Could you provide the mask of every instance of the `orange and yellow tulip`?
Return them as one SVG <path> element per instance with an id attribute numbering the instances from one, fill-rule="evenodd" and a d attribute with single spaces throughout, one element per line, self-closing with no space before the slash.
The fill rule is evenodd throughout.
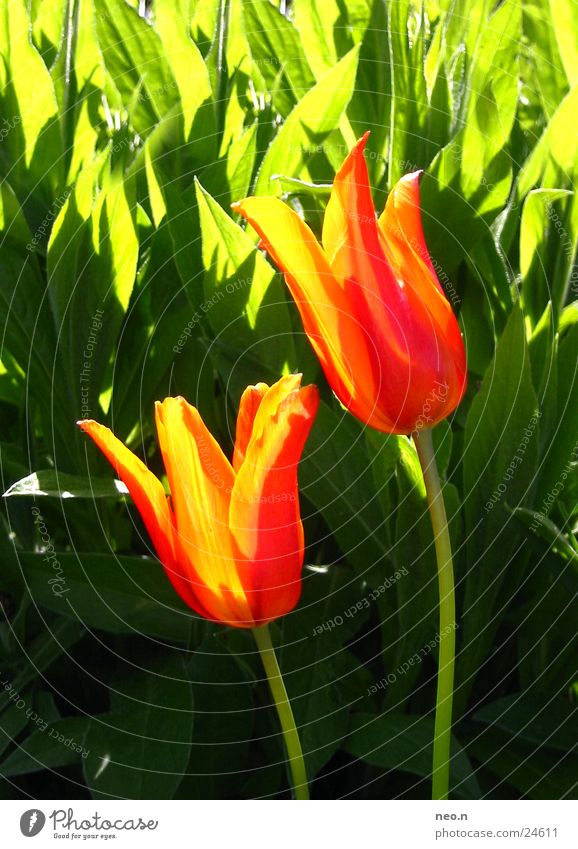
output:
<path id="1" fill-rule="evenodd" d="M 301 387 L 301 375 L 289 375 L 270 387 L 262 383 L 247 388 L 241 397 L 232 464 L 204 424 L 198 411 L 181 397 L 170 397 L 155 406 L 157 433 L 170 488 L 168 498 L 160 481 L 108 428 L 89 419 L 77 422 L 99 447 L 125 483 L 141 515 L 157 553 L 176 591 L 193 610 L 207 619 L 242 628 L 261 626 L 291 611 L 299 600 L 305 540 L 300 516 L 297 481 L 298 464 L 319 404 L 316 386 Z"/>
<path id="2" fill-rule="evenodd" d="M 466 357 L 458 323 L 440 284 L 426 246 L 421 221 L 418 171 L 401 178 L 389 195 L 383 214 L 376 218 L 363 154 L 367 132 L 349 153 L 336 176 L 324 218 L 321 245 L 305 222 L 282 200 L 270 197 L 249 197 L 232 206 L 251 223 L 261 238 L 260 243 L 283 272 L 288 286 L 300 312 L 305 329 L 331 387 L 344 406 L 367 425 L 388 433 L 409 434 L 422 427 L 431 427 L 454 411 L 466 388 Z"/>

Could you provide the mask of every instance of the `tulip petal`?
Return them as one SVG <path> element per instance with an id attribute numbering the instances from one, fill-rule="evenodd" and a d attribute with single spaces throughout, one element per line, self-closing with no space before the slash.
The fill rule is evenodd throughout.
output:
<path id="1" fill-rule="evenodd" d="M 406 432 L 405 416 L 396 411 L 403 410 L 408 397 L 412 364 L 411 335 L 411 318 L 403 280 L 396 275 L 383 248 L 372 199 L 368 173 L 363 153 L 368 132 L 354 146 L 336 175 L 324 218 L 323 231 L 323 244 L 335 274 L 342 280 L 352 314 L 363 327 L 369 340 L 370 366 L 363 374 L 364 380 L 357 380 L 356 393 L 360 407 L 359 417 L 370 426 L 389 432 Z"/>
<path id="2" fill-rule="evenodd" d="M 393 267 L 401 271 L 407 285 L 418 288 L 423 298 L 434 299 L 430 289 L 435 288 L 442 296 L 444 302 L 449 306 L 442 287 L 436 275 L 426 243 L 422 227 L 419 182 L 421 170 L 401 177 L 389 194 L 385 208 L 378 222 L 383 247 Z"/>
<path id="3" fill-rule="evenodd" d="M 371 261 L 380 257 L 382 253 L 377 234 L 377 221 L 373 204 L 367 169 L 363 153 L 370 132 L 366 132 L 357 142 L 347 156 L 334 179 L 333 186 L 324 216 L 322 236 L 323 246 L 330 263 L 337 276 L 342 279 L 349 277 L 352 271 L 356 273 L 365 270 L 365 277 L 374 275 L 374 271 L 370 266 Z"/>
<path id="4" fill-rule="evenodd" d="M 104 454 L 128 489 L 131 496 L 142 517 L 160 559 L 174 561 L 174 548 L 172 544 L 172 526 L 168 502 L 162 483 L 135 454 L 131 451 L 106 427 L 92 420 L 82 420 L 76 423 L 89 435 Z"/>
<path id="5" fill-rule="evenodd" d="M 447 384 L 450 390 L 443 403 L 436 403 L 436 420 L 446 417 L 459 404 L 466 385 L 466 367 L 465 352 L 458 324 L 450 304 L 437 277 L 425 240 L 421 219 L 419 181 L 420 171 L 403 176 L 390 193 L 384 210 L 379 220 L 380 234 L 385 253 L 397 276 L 404 281 L 414 326 L 422 329 L 414 333 L 414 345 L 421 361 L 427 363 L 434 377 L 430 379 L 430 383 Z"/>
<path id="6" fill-rule="evenodd" d="M 252 448 L 255 442 L 262 439 L 263 429 L 270 425 L 270 420 L 276 415 L 279 408 L 282 403 L 291 393 L 299 390 L 301 385 L 302 374 L 290 374 L 282 377 L 264 392 L 253 422 L 249 441 L 246 447 L 245 453 L 247 454 Z"/>
<path id="7" fill-rule="evenodd" d="M 202 616 L 207 617 L 207 612 L 195 597 L 188 582 L 181 575 L 175 549 L 173 518 L 168 500 L 161 482 L 136 455 L 131 452 L 108 428 L 92 420 L 82 420 L 77 423 L 93 440 L 109 461 L 120 478 L 126 485 L 150 536 L 157 554 L 173 586 L 186 603 Z"/>
<path id="8" fill-rule="evenodd" d="M 252 627 L 250 612 L 233 556 L 228 522 L 229 504 L 235 476 L 232 468 L 219 446 L 204 424 L 197 410 L 178 396 L 156 404 L 156 419 L 159 442 L 168 476 L 175 518 L 176 537 L 175 543 L 179 558 L 187 561 L 193 591 L 213 619 L 238 626 Z"/>
<path id="9" fill-rule="evenodd" d="M 248 386 L 243 393 L 240 401 L 236 427 L 236 437 L 232 465 L 236 473 L 242 464 L 252 432 L 254 419 L 263 398 L 269 387 L 266 383 L 259 383 L 254 386 Z"/>
<path id="10" fill-rule="evenodd" d="M 342 281 L 354 280 L 363 291 L 371 312 L 377 311 L 381 319 L 384 305 L 395 309 L 403 301 L 403 294 L 386 259 L 380 239 L 365 159 L 363 153 L 369 133 L 367 131 L 351 150 L 335 177 L 329 201 L 325 212 L 322 237 L 323 246 L 335 275 Z"/>
<path id="11" fill-rule="evenodd" d="M 436 276 L 425 244 L 420 216 L 418 174 L 403 178 L 390 194 L 385 213 L 377 224 L 363 151 L 367 133 L 354 147 L 336 176 L 324 220 L 323 242 L 334 272 L 343 279 L 352 309 L 374 342 L 374 359 L 370 395 L 379 412 L 370 414 L 368 405 L 362 419 L 376 428 L 396 433 L 408 433 L 422 415 L 424 404 L 435 416 L 435 421 L 448 415 L 458 402 L 464 387 L 463 373 L 456 378 L 456 362 L 463 358 L 463 346 L 456 320 Z M 446 398 L 440 387 L 452 387 Z"/>
<path id="12" fill-rule="evenodd" d="M 291 381 L 284 379 L 270 389 L 261 402 L 244 462 L 237 476 L 231 497 L 230 522 L 239 571 L 256 623 L 262 624 L 288 612 L 294 607 L 300 596 L 304 543 L 298 496 L 297 466 L 317 410 L 319 399 L 316 387 L 294 388 Z"/>
<path id="13" fill-rule="evenodd" d="M 343 403 L 353 411 L 357 392 L 354 374 L 359 371 L 365 374 L 371 373 L 372 367 L 369 355 L 367 333 L 353 314 L 342 283 L 336 279 L 324 253 L 311 230 L 289 206 L 277 198 L 263 197 L 250 197 L 232 206 L 249 221 L 261 238 L 261 245 L 285 274 L 285 279 L 302 317 L 304 328 L 331 384 Z"/>

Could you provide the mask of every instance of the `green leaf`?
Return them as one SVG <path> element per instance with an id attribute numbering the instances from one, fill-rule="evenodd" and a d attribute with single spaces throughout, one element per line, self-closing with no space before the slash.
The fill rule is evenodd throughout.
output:
<path id="1" fill-rule="evenodd" d="M 79 20 L 76 32 L 77 41 L 74 62 L 74 70 L 76 74 L 78 90 L 94 90 L 100 100 L 101 89 L 106 89 L 106 71 L 101 52 L 99 47 L 96 28 L 96 12 L 94 0 L 88 2 L 79 2 Z"/>
<path id="2" fill-rule="evenodd" d="M 123 0 L 94 0 L 96 12 L 96 27 L 100 48 L 109 74 L 125 105 L 129 110 L 134 128 L 142 136 L 146 136 L 165 114 L 180 102 L 178 86 L 165 54 L 162 41 L 151 25 Z"/>
<path id="3" fill-rule="evenodd" d="M 541 460 L 536 497 L 536 504 L 542 514 L 547 514 L 554 503 L 564 492 L 574 474 L 573 467 L 578 458 L 578 324 L 573 324 L 559 343 L 556 361 L 557 367 L 557 400 L 550 403 L 556 403 L 555 429 L 551 435 Z"/>
<path id="4" fill-rule="evenodd" d="M 478 243 L 472 252 L 468 263 L 475 281 L 476 288 L 482 291 L 482 296 L 484 300 L 484 311 L 487 316 L 492 316 L 491 320 L 494 325 L 494 334 L 499 335 L 503 330 L 513 304 L 512 292 L 513 288 L 513 272 L 504 252 L 502 241 L 502 233 L 496 225 L 487 237 Z M 450 290 L 446 293 L 455 307 L 460 300 L 455 298 L 455 293 Z"/>
<path id="5" fill-rule="evenodd" d="M 252 358 L 259 360 L 267 375 L 279 376 L 294 364 L 295 358 L 285 294 L 279 277 L 262 255 L 257 252 L 251 239 L 197 182 L 197 200 L 201 224 L 205 299 L 198 312 L 199 320 L 204 314 L 219 343 L 233 347 L 238 352 L 237 373 L 232 376 L 235 395 L 239 388 L 263 379 L 264 375 L 255 373 L 251 367 Z M 243 356 L 247 351 L 251 356 L 251 361 Z"/>
<path id="6" fill-rule="evenodd" d="M 344 26 L 342 28 L 339 23 L 342 13 L 338 0 L 325 0 L 322 7 L 314 0 L 300 0 L 292 10 L 295 25 L 300 37 L 299 49 L 303 51 L 313 74 L 318 78 L 335 65 L 338 60 L 352 45 Z M 336 41 L 346 42 L 346 49 L 338 54 Z M 354 4 L 350 3 L 347 10 L 348 16 L 348 22 L 350 27 Z M 283 55 L 282 51 L 275 55 Z"/>
<path id="7" fill-rule="evenodd" d="M 363 592 L 361 582 L 348 570 L 334 566 L 326 570 L 306 570 L 303 576 L 303 592 L 298 614 L 284 617 L 281 622 L 282 636 L 279 641 L 273 638 L 288 694 L 299 731 L 309 779 L 313 778 L 339 748 L 348 731 L 350 713 L 353 703 L 361 699 L 368 685 L 367 672 L 363 674 L 358 659 L 344 647 L 365 623 L 370 605 L 369 594 Z"/>
<path id="8" fill-rule="evenodd" d="M 573 124 L 573 118 L 578 107 L 578 84 L 575 84 L 569 93 L 565 96 L 521 170 L 518 182 L 518 198 L 522 198 L 534 187 L 539 184 L 544 187 L 553 188 L 565 185 L 569 177 L 578 166 L 578 150 L 573 136 L 569 129 Z"/>
<path id="9" fill-rule="evenodd" d="M 56 338 L 51 314 L 44 300 L 44 283 L 35 252 L 33 240 L 21 208 L 8 182 L 3 182 L 0 191 L 0 229 L 3 249 L 0 253 L 0 330 L 5 346 L 18 365 L 22 373 L 28 375 L 28 384 L 33 395 L 48 405 L 51 397 L 57 411 L 61 412 L 66 405 L 66 398 L 59 381 L 54 381 L 52 377 L 55 356 Z"/>
<path id="10" fill-rule="evenodd" d="M 578 708 L 569 704 L 567 700 L 559 698 L 552 698 L 547 701 L 543 698 L 525 693 L 515 693 L 492 702 L 475 713 L 473 719 L 478 722 L 504 730 L 515 738 L 566 753 L 573 750 L 576 745 L 576 721 L 578 717 Z"/>
<path id="11" fill-rule="evenodd" d="M 0 64 L 0 106 L 4 118 L 0 151 L 0 164 L 4 177 L 8 174 L 23 203 L 31 190 L 38 196 L 42 207 L 37 213 L 38 225 L 62 183 L 61 141 L 59 133 L 58 106 L 50 73 L 31 41 L 29 20 L 24 0 L 15 0 L 4 5 L 0 11 L 0 50 L 2 57 Z"/>
<path id="12" fill-rule="evenodd" d="M 308 179 L 307 163 L 318 150 L 319 146 L 328 135 L 338 127 L 342 115 L 352 95 L 354 84 L 359 50 L 355 47 L 303 97 L 291 112 L 266 152 L 258 174 L 255 186 L 255 194 L 279 194 L 281 190 L 277 183 L 271 181 L 274 175 L 279 175 Z"/>
<path id="13" fill-rule="evenodd" d="M 423 476 L 415 447 L 409 439 L 399 436 L 398 445 L 400 454 L 396 469 L 397 497 L 393 508 L 394 536 L 392 554 L 395 568 L 402 577 L 396 582 L 391 603 L 393 612 L 389 616 L 382 612 L 383 637 L 387 672 L 399 666 L 425 646 L 437 631 L 438 586 L 435 550 Z M 387 690 L 386 704 L 400 708 L 411 691 L 420 672 L 420 665 L 414 665 L 405 675 L 397 677 Z M 456 522 L 455 507 L 450 508 L 449 497 L 450 488 L 446 485 L 444 492 L 449 521 Z"/>
<path id="14" fill-rule="evenodd" d="M 264 79 L 268 89 L 277 88 L 273 98 L 276 108 L 285 118 L 315 84 L 315 77 L 310 67 L 298 32 L 293 24 L 268 0 L 243 0 L 243 21 L 253 60 Z"/>
<path id="15" fill-rule="evenodd" d="M 387 40 L 390 56 L 392 96 L 390 104 L 390 138 L 388 156 L 388 187 L 390 191 L 404 172 L 425 166 L 424 124 L 427 107 L 426 83 L 423 70 L 424 62 L 424 33 L 425 21 L 424 12 L 416 13 L 411 0 L 399 0 L 388 5 Z M 406 168 L 406 162 L 417 163 L 416 167 Z"/>
<path id="16" fill-rule="evenodd" d="M 456 136 L 436 157 L 424 175 L 421 185 L 423 218 L 426 240 L 431 256 L 439 263 L 438 276 L 441 272 L 447 277 L 453 276 L 458 266 L 478 242 L 488 234 L 488 228 L 503 208 L 510 190 L 512 176 L 509 158 L 501 152 L 486 170 L 476 192 L 469 194 L 471 187 L 467 189 L 460 186 L 467 168 L 467 163 L 461 164 L 462 150 L 460 136 Z"/>
<path id="17" fill-rule="evenodd" d="M 137 281 L 131 306 L 126 316 L 116 350 L 113 391 L 110 408 L 114 421 L 115 435 L 124 440 L 135 438 L 135 428 L 143 429 L 143 423 L 152 421 L 155 400 L 169 395 L 182 394 L 194 403 L 200 389 L 206 387 L 206 381 L 200 380 L 200 374 L 212 369 L 210 362 L 205 359 L 197 338 L 201 330 L 182 285 L 176 266 L 169 224 L 164 220 L 147 241 L 148 254 L 145 266 Z M 187 379 L 184 385 L 180 374 L 185 374 Z"/>
<path id="18" fill-rule="evenodd" d="M 207 125 L 206 130 L 200 132 L 200 143 L 185 144 L 182 125 L 178 112 L 174 110 L 164 117 L 145 143 L 145 149 L 150 165 L 146 166 L 140 156 L 136 158 L 134 168 L 146 168 L 150 192 L 154 191 L 156 198 L 155 220 L 157 227 L 165 211 L 173 246 L 174 260 L 187 296 L 194 310 L 202 303 L 202 266 L 200 229 L 195 189 L 190 176 L 199 168 L 214 162 L 216 158 L 214 131 Z M 154 189 L 150 189 L 154 174 Z M 162 206 L 159 201 L 159 194 L 162 198 Z"/>
<path id="19" fill-rule="evenodd" d="M 571 192 L 560 189 L 537 189 L 530 192 L 525 200 L 522 214 L 520 236 L 520 268 L 522 279 L 522 300 L 524 312 L 532 326 L 536 325 L 550 302 L 552 302 L 555 325 L 564 302 L 567 281 L 575 251 L 575 240 L 569 234 L 570 223 L 561 206 L 555 202 L 570 196 Z"/>
<path id="20" fill-rule="evenodd" d="M 123 184 L 112 177 L 99 192 L 99 162 L 83 171 L 54 224 L 48 248 L 48 273 L 50 297 L 56 324 L 59 330 L 59 342 L 65 378 L 69 388 L 70 427 L 77 418 L 98 418 L 106 370 L 128 305 L 135 279 L 139 246 L 135 227 L 134 214 Z"/>
<path id="21" fill-rule="evenodd" d="M 383 770 L 399 770 L 427 778 L 431 777 L 433 750 L 434 720 L 428 717 L 407 715 L 391 712 L 380 716 L 361 713 L 352 717 L 352 729 L 346 743 L 346 750 L 355 757 Z M 480 798 L 481 791 L 467 756 L 454 736 L 452 740 L 452 750 L 450 764 L 450 795 L 455 798 L 475 799 Z"/>
<path id="22" fill-rule="evenodd" d="M 564 559 L 572 563 L 578 576 L 578 551 L 575 550 L 558 526 L 550 519 L 542 513 L 533 510 L 529 510 L 522 508 L 517 508 L 512 512 L 517 518 L 521 520 L 525 527 L 534 532 L 542 539 L 548 543 L 550 548 L 554 550 Z"/>
<path id="23" fill-rule="evenodd" d="M 202 185 L 226 211 L 229 211 L 230 204 L 247 196 L 249 190 L 256 161 L 258 124 L 254 123 L 240 134 L 230 140 L 222 158 L 204 168 L 199 178 Z"/>
<path id="24" fill-rule="evenodd" d="M 49 552 L 45 555 L 22 551 L 19 556 L 31 596 L 36 603 L 80 622 L 91 628 L 102 629 L 114 633 L 141 633 L 176 642 L 187 642 L 193 615 L 174 591 L 160 563 L 150 558 L 83 553 Z"/>
<path id="25" fill-rule="evenodd" d="M 312 503 L 328 525 L 346 560 L 356 567 L 358 574 L 373 579 L 387 574 L 391 563 L 387 561 L 387 544 L 385 538 L 385 520 L 381 507 L 379 492 L 375 487 L 372 465 L 374 461 L 379 468 L 380 456 L 370 458 L 366 450 L 362 426 L 351 416 L 335 411 L 322 401 L 305 448 L 299 471 L 301 492 L 306 499 Z"/>
<path id="26" fill-rule="evenodd" d="M 559 340 L 559 336 L 556 332 L 556 326 L 551 301 L 549 301 L 529 340 L 529 347 L 533 384 L 537 392 L 540 408 L 542 412 L 541 429 L 541 441 L 543 446 L 547 444 L 558 425 L 557 416 L 558 395 L 557 391 L 558 375 L 557 361 Z"/>
<path id="27" fill-rule="evenodd" d="M 573 641 L 565 641 L 563 653 L 560 652 L 556 631 L 564 634 L 564 621 L 560 619 L 558 610 L 554 615 L 558 617 L 553 630 L 548 629 L 548 639 L 537 643 L 535 639 L 535 629 L 540 627 L 540 623 L 548 620 L 548 612 L 543 610 L 546 606 L 543 587 L 548 586 L 548 592 L 561 599 L 565 608 L 564 613 L 572 615 L 573 606 L 567 607 L 567 598 L 578 599 L 578 552 L 571 540 L 551 521 L 536 511 L 517 508 L 512 514 L 519 520 L 526 530 L 529 542 L 541 567 L 538 576 L 534 572 L 533 578 L 541 584 L 538 594 L 539 598 L 524 622 L 520 641 L 521 665 L 526 666 L 527 674 L 520 679 L 529 683 L 536 680 L 536 667 L 540 665 L 540 672 L 546 667 L 549 674 L 556 672 L 548 660 L 548 654 L 545 650 L 546 645 L 555 643 L 554 650 L 556 661 L 559 665 L 563 664 L 564 651 L 571 649 Z"/>
<path id="28" fill-rule="evenodd" d="M 511 795 L 511 790 L 504 790 L 507 786 L 514 787 L 524 799 L 539 800 L 550 799 L 557 800 L 578 798 L 576 783 L 576 776 L 578 768 L 578 759 L 575 754 L 567 751 L 562 755 L 544 750 L 540 745 L 534 746 L 523 742 L 516 736 L 491 730 L 477 733 L 467 748 L 469 756 L 480 762 L 485 770 L 501 778 L 490 790 L 494 798 L 503 799 L 505 795 Z"/>
<path id="29" fill-rule="evenodd" d="M 82 114 L 82 106 L 78 98 L 77 81 L 74 66 L 79 18 L 79 4 L 68 0 L 59 10 L 60 14 L 61 30 L 58 41 L 59 51 L 50 69 L 59 109 L 62 144 L 64 153 L 63 160 L 64 171 L 67 175 L 75 147 L 74 141 L 77 116 Z M 86 147 L 83 158 L 89 158 L 94 152 L 96 133 L 93 127 L 85 125 L 79 129 L 83 136 Z"/>
<path id="30" fill-rule="evenodd" d="M 425 211 L 424 224 L 428 246 L 432 255 L 441 259 L 446 274 L 452 274 L 460 262 L 467 257 L 473 246 L 487 234 L 489 226 L 503 208 L 509 194 L 512 179 L 511 158 L 505 149 L 513 127 L 518 99 L 518 51 L 521 11 L 519 4 L 510 0 L 499 5 L 482 30 L 471 65 L 467 65 L 467 77 L 462 94 L 458 126 L 463 127 L 438 154 L 427 171 L 422 184 L 422 204 Z M 475 14 L 482 14 L 482 4 L 475 4 Z M 471 34 L 475 34 L 475 27 L 471 26 Z"/>
<path id="31" fill-rule="evenodd" d="M 195 705 L 195 728 L 188 773 L 179 789 L 179 798 L 209 799 L 228 798 L 238 792 L 237 775 L 247 761 L 253 729 L 253 681 L 242 664 L 222 643 L 216 634 L 204 640 L 193 653 L 189 666 Z"/>
<path id="32" fill-rule="evenodd" d="M 54 62 L 49 65 L 59 106 L 63 154 L 63 162 L 66 178 L 66 185 L 70 186 L 75 180 L 80 170 L 96 156 L 95 150 L 99 145 L 100 122 L 97 117 L 102 106 L 102 94 L 99 86 L 105 87 L 105 72 L 96 37 L 93 2 L 73 0 L 58 1 L 61 5 L 59 16 L 55 15 L 54 2 L 42 2 L 41 8 L 46 14 L 41 15 L 44 31 L 41 35 L 41 44 L 46 45 L 46 30 L 58 22 L 59 31 L 56 43 L 58 52 Z"/>
<path id="33" fill-rule="evenodd" d="M 523 37 L 527 46 L 521 53 L 521 95 L 520 112 L 521 122 L 534 146 L 536 129 L 549 121 L 559 105 L 561 98 L 568 92 L 568 85 L 556 37 L 556 28 L 553 21 L 552 10 L 552 3 L 541 0 L 526 0 L 523 6 Z"/>
<path id="34" fill-rule="evenodd" d="M 0 731 L 2 732 L 0 736 L 0 755 L 10 746 L 28 722 L 28 718 L 24 709 L 13 703 L 0 714 Z M 0 775 L 5 771 L 0 766 Z"/>
<path id="35" fill-rule="evenodd" d="M 471 404 L 466 423 L 463 460 L 464 502 L 468 562 L 469 566 L 465 584 L 463 623 L 463 649 L 459 666 L 462 698 L 473 684 L 472 677 L 490 647 L 498 623 L 492 612 L 499 597 L 503 605 L 504 584 L 507 578 L 508 592 L 514 592 L 517 580 L 516 559 L 520 538 L 518 529 L 506 507 L 531 506 L 539 446 L 539 412 L 537 399 L 533 388 L 522 313 L 519 306 L 515 306 L 498 344 L 495 356 L 485 374 L 480 390 Z"/>
<path id="36" fill-rule="evenodd" d="M 371 149 L 366 160 L 372 185 L 378 187 L 382 184 L 387 160 L 387 149 L 390 133 L 390 116 L 392 108 L 392 72 L 387 23 L 388 7 L 380 0 L 372 0 L 369 19 L 361 43 L 356 81 L 352 97 L 347 109 L 347 113 L 356 137 L 360 137 L 371 127 L 371 135 L 368 145 Z M 344 39 L 347 35 L 339 25 L 335 31 L 335 38 Z M 315 8 L 318 15 L 321 10 L 315 0 L 310 0 L 311 6 Z M 322 16 L 325 22 L 326 11 L 324 6 Z M 364 4 L 366 12 L 369 7 Z M 376 206 L 383 205 L 376 202 Z"/>
<path id="37" fill-rule="evenodd" d="M 163 46 L 166 58 L 169 64 L 178 88 L 182 110 L 185 140 L 189 140 L 198 110 L 205 104 L 213 110 L 213 94 L 207 69 L 199 49 L 190 36 L 188 26 L 190 0 L 156 0 L 154 8 L 155 26 Z M 166 111 L 172 107 L 167 101 L 161 108 Z M 148 74 L 149 70 L 148 64 L 146 68 Z"/>
<path id="38" fill-rule="evenodd" d="M 13 690 L 20 693 L 25 686 L 46 670 L 65 652 L 81 639 L 85 631 L 80 623 L 66 618 L 62 618 L 51 624 L 50 628 L 45 630 L 26 647 L 23 666 L 10 683 Z M 0 694 L 0 710 L 4 711 L 10 703 L 10 696 L 4 689 Z"/>
<path id="39" fill-rule="evenodd" d="M 551 18 L 562 61 L 567 78 L 571 85 L 578 83 L 578 49 L 576 37 L 578 30 L 578 8 L 572 0 L 550 0 Z"/>
<path id="40" fill-rule="evenodd" d="M 446 3 L 440 4 L 442 9 L 447 14 L 444 22 L 445 36 L 448 46 L 448 53 L 451 58 L 464 47 L 469 58 L 475 56 L 476 50 L 481 37 L 488 28 L 488 19 L 492 6 L 491 0 L 463 0 L 459 9 L 452 5 Z"/>
<path id="41" fill-rule="evenodd" d="M 483 375 L 491 360 L 494 352 L 495 341 L 494 337 L 495 329 L 493 325 L 494 317 L 488 307 L 488 297 L 487 290 L 478 284 L 478 280 L 470 278 L 460 300 L 459 323 L 465 345 L 468 370 L 473 375 Z"/>
<path id="42" fill-rule="evenodd" d="M 85 478 L 58 472 L 54 470 L 43 470 L 33 473 L 12 484 L 2 497 L 23 496 L 47 496 L 59 498 L 116 498 L 129 493 L 123 481 L 111 479 Z"/>
<path id="43" fill-rule="evenodd" d="M 80 758 L 86 758 L 87 754 L 82 744 L 89 722 L 88 717 L 72 717 L 50 722 L 39 715 L 35 722 L 39 728 L 21 743 L 0 765 L 0 773 L 6 777 L 28 774 L 45 770 L 52 770 L 80 762 Z"/>
<path id="44" fill-rule="evenodd" d="M 47 67 L 51 67 L 56 59 L 59 49 L 65 17 L 69 0 L 39 0 L 31 6 L 30 12 L 32 27 L 32 40 L 39 53 L 43 56 Z"/>
<path id="45" fill-rule="evenodd" d="M 571 689 L 574 673 L 570 671 L 578 648 L 578 636 L 573 625 L 578 617 L 578 595 L 576 562 L 565 560 L 545 545 L 539 550 L 540 538 L 534 538 L 529 541 L 529 546 L 535 553 L 532 562 L 533 570 L 525 587 L 525 595 L 531 601 L 523 609 L 523 615 L 516 624 L 517 660 L 517 679 L 520 683 L 520 687 L 531 692 L 546 701 L 557 695 L 567 697 Z M 510 656 L 504 669 L 511 668 L 512 662 Z"/>
<path id="46" fill-rule="evenodd" d="M 565 334 L 571 327 L 578 323 L 578 300 L 569 304 L 562 312 L 560 316 L 559 325 L 558 329 L 561 336 Z"/>
<path id="47" fill-rule="evenodd" d="M 93 798 L 172 799 L 188 765 L 193 726 L 193 702 L 191 685 L 183 658 L 174 653 L 145 659 L 142 669 L 128 668 L 111 683 L 111 712 L 91 719 L 83 744 L 89 753 L 84 762 L 85 778 Z"/>
<path id="48" fill-rule="evenodd" d="M 467 112 L 463 136 L 461 184 L 466 197 L 471 197 L 492 182 L 491 164 L 503 149 L 509 138 L 515 118 L 518 100 L 518 64 L 516 47 L 518 43 L 521 26 L 521 6 L 513 0 L 506 0 L 491 15 L 476 47 L 475 59 L 468 80 Z M 495 202 L 488 197 L 481 205 L 480 212 L 488 205 L 495 209 Z"/>

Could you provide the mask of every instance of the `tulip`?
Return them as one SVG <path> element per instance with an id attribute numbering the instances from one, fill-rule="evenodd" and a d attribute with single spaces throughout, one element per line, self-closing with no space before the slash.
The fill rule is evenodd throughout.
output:
<path id="1" fill-rule="evenodd" d="M 258 231 L 262 246 L 281 269 L 300 312 L 305 329 L 329 383 L 342 404 L 367 425 L 387 433 L 412 435 L 422 468 L 433 530 L 438 572 L 440 633 L 431 796 L 435 799 L 448 798 L 455 646 L 455 595 L 451 545 L 441 483 L 436 465 L 431 428 L 457 408 L 466 388 L 466 356 L 458 324 L 437 276 L 424 239 L 420 212 L 419 171 L 405 175 L 395 185 L 379 218 L 375 215 L 363 152 L 368 132 L 355 145 L 335 177 L 323 224 L 321 246 L 308 226 L 290 207 L 274 197 L 250 197 L 232 206 Z"/>
<path id="2" fill-rule="evenodd" d="M 420 214 L 419 171 L 402 177 L 389 195 L 384 212 L 378 219 L 375 215 L 364 156 L 367 132 L 352 149 L 336 175 L 324 219 L 321 246 L 308 226 L 287 204 L 274 197 L 248 197 L 232 207 L 250 222 L 260 236 L 260 244 L 280 268 L 300 312 L 305 329 L 331 387 L 343 405 L 366 424 L 386 433 L 409 434 L 423 427 L 431 427 L 451 413 L 460 402 L 466 387 L 466 357 L 458 324 L 437 277 L 425 243 Z"/>
<path id="3" fill-rule="evenodd" d="M 243 628 L 258 628 L 292 610 L 300 598 L 304 543 L 297 488 L 297 466 L 318 407 L 318 393 L 315 386 L 300 388 L 301 375 L 289 375 L 270 387 L 263 383 L 248 387 L 241 398 L 232 465 L 204 424 L 198 411 L 181 397 L 170 397 L 156 404 L 156 427 L 171 494 L 167 498 L 161 481 L 105 427 L 90 419 L 77 422 L 99 447 L 125 483 L 141 515 L 157 553 L 175 590 L 194 611 L 209 620 Z"/>

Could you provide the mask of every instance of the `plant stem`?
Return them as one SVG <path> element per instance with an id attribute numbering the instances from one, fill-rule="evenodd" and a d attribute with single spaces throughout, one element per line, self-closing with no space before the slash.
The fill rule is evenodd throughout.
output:
<path id="1" fill-rule="evenodd" d="M 295 798 L 301 800 L 309 800 L 309 794 L 306 770 L 300 742 L 291 706 L 274 650 L 268 625 L 252 629 L 268 680 L 279 718 L 287 752 Z"/>
<path id="2" fill-rule="evenodd" d="M 455 654 L 455 594 L 451 544 L 441 485 L 434 453 L 431 430 L 425 429 L 412 434 L 417 450 L 424 478 L 431 521 L 433 529 L 438 573 L 439 593 L 439 654 L 433 756 L 432 783 L 432 800 L 443 800 L 448 798 L 449 788 L 449 775 Z"/>

